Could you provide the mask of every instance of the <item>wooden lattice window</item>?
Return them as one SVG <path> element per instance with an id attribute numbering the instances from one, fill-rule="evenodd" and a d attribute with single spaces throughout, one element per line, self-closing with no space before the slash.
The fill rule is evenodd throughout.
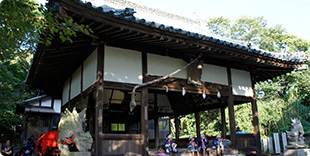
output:
<path id="1" fill-rule="evenodd" d="M 123 123 L 111 123 L 111 131 L 117 132 L 118 130 L 118 132 L 125 131 L 125 124 Z"/>

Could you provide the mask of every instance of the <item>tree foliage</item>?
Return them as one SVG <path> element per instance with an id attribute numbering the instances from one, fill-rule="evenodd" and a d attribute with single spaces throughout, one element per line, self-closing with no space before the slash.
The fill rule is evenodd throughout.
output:
<path id="1" fill-rule="evenodd" d="M 248 44 L 251 43 L 252 47 L 256 47 L 267 51 L 276 52 L 309 52 L 310 42 L 306 40 L 291 34 L 288 34 L 284 28 L 280 24 L 272 27 L 268 27 L 267 22 L 263 17 L 241 17 L 233 21 L 227 18 L 223 17 L 219 17 L 217 18 L 212 18 L 207 22 L 210 31 L 214 34 L 233 39 L 237 40 L 244 41 Z"/>
<path id="2" fill-rule="evenodd" d="M 73 19 L 63 14 L 55 12 L 54 8 L 47 8 L 39 4 L 34 0 L 4 0 L 0 2 L 0 40 L 3 42 L 0 42 L 0 118 L 0 128 L 4 130 L 2 132 L 5 136 L 11 131 L 15 130 L 16 126 L 21 123 L 21 117 L 15 115 L 15 107 L 16 103 L 34 96 L 35 92 L 27 90 L 24 81 L 26 78 L 28 69 L 29 69 L 32 56 L 35 51 L 36 47 L 39 43 L 46 44 L 47 46 L 51 44 L 51 40 L 56 36 L 60 38 L 64 42 L 72 42 L 72 37 L 76 36 L 78 31 L 87 34 L 92 33 L 92 30 L 87 26 L 79 24 L 73 21 Z M 40 35 L 47 36 L 44 38 L 40 38 Z"/>
<path id="3" fill-rule="evenodd" d="M 261 134 L 265 136 L 271 136 L 275 132 L 284 132 L 290 129 L 290 118 L 300 118 L 306 134 L 310 136 L 310 80 L 310 70 L 308 69 L 303 71 L 294 71 L 285 75 L 280 76 L 267 81 L 261 82 L 255 85 L 256 89 L 256 94 L 258 98 L 258 109 Z M 240 17 L 234 21 L 224 17 L 220 17 L 218 18 L 210 18 L 208 25 L 209 30 L 215 34 L 231 39 L 240 40 L 252 45 L 252 47 L 272 52 L 305 52 L 309 54 L 310 42 L 291 34 L 288 34 L 284 28 L 280 25 L 269 27 L 266 20 L 262 17 Z M 212 110 L 210 111 L 200 112 L 201 120 L 201 132 L 209 136 L 213 136 L 221 133 L 221 119 L 219 110 Z M 243 131 L 252 132 L 254 131 L 251 104 L 245 104 L 234 106 L 235 112 L 235 118 L 236 126 L 239 126 Z M 192 114 L 181 118 L 181 130 L 180 135 L 185 137 L 196 134 L 195 124 L 189 122 L 195 122 L 195 118 Z M 228 132 L 230 131 L 229 125 L 228 110 L 226 107 L 226 117 Z"/>

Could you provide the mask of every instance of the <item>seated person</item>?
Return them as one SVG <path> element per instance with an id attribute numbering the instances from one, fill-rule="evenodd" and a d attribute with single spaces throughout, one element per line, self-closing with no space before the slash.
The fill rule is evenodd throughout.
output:
<path id="1" fill-rule="evenodd" d="M 16 155 L 13 156 L 27 156 L 30 154 L 26 154 L 26 152 L 27 148 L 25 147 L 24 146 L 21 150 L 14 154 Z"/>
<path id="2" fill-rule="evenodd" d="M 223 139 L 221 136 L 221 135 L 218 134 L 214 140 L 212 144 L 212 149 L 215 149 L 218 156 L 219 155 L 223 155 L 224 153 L 224 147 L 222 143 Z"/>
<path id="3" fill-rule="evenodd" d="M 199 156 L 199 152 L 197 148 L 197 145 L 195 141 L 195 139 L 192 135 L 189 137 L 188 150 L 191 152 L 192 156 L 196 155 L 195 154 L 195 152 L 196 152 L 198 156 Z"/>
<path id="4" fill-rule="evenodd" d="M 209 142 L 208 138 L 203 134 L 201 134 L 201 138 L 198 139 L 198 148 L 199 152 L 201 149 L 203 153 L 203 156 L 207 155 L 206 154 L 206 150 L 209 154 L 210 148 L 208 146 Z"/>
<path id="5" fill-rule="evenodd" d="M 4 147 L 2 147 L 1 154 L 4 156 L 13 156 L 14 151 L 13 150 L 12 144 L 10 139 L 7 139 L 6 143 Z"/>
<path id="6" fill-rule="evenodd" d="M 165 142 L 166 154 L 170 154 L 170 156 L 176 156 L 178 154 L 178 150 L 176 148 L 177 144 L 173 142 L 173 136 L 170 134 L 168 134 L 166 138 L 167 141 Z"/>

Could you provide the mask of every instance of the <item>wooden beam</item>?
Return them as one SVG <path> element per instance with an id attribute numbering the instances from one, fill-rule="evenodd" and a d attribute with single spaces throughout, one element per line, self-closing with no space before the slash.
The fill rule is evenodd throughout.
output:
<path id="1" fill-rule="evenodd" d="M 102 42 L 99 46 L 98 44 L 97 53 L 97 80 L 96 95 L 96 110 L 95 137 L 95 142 L 96 140 L 95 147 L 95 152 L 96 156 L 98 156 L 102 154 L 102 140 L 100 137 L 100 135 L 103 131 L 103 114 L 104 94 L 104 46 L 105 46 Z"/>
<path id="2" fill-rule="evenodd" d="M 100 136 L 100 139 L 105 140 L 143 140 L 143 135 L 139 134 L 104 134 L 102 133 L 98 136 Z M 112 145 L 108 145 L 106 146 L 110 146 Z"/>
<path id="3" fill-rule="evenodd" d="M 174 78 L 169 78 L 167 79 L 151 85 L 148 87 L 149 89 L 160 90 L 166 90 L 165 86 L 168 86 L 169 90 L 170 91 L 182 92 L 182 88 L 179 86 L 183 86 L 186 90 L 187 93 L 195 93 L 202 94 L 202 88 L 200 85 L 196 85 L 188 84 L 186 79 Z M 205 94 L 208 95 L 216 95 L 218 91 L 220 91 L 222 96 L 228 96 L 228 90 L 229 90 L 228 86 L 224 85 L 217 84 L 205 82 L 204 85 L 205 85 L 204 90 L 205 88 Z M 159 78 L 159 76 L 157 76 L 147 75 L 146 80 L 149 81 Z"/>
<path id="4" fill-rule="evenodd" d="M 199 138 L 201 133 L 200 124 L 200 117 L 199 112 L 196 112 L 195 114 L 196 128 L 196 137 Z"/>
<path id="5" fill-rule="evenodd" d="M 121 90 L 133 90 L 131 89 L 135 86 L 134 84 L 126 83 L 117 82 L 105 81 L 104 84 L 104 88 L 112 89 Z"/>
<path id="6" fill-rule="evenodd" d="M 232 86 L 231 69 L 229 68 L 227 68 L 228 85 L 229 89 L 229 94 L 227 102 L 228 103 L 229 113 L 229 120 L 231 138 L 232 148 L 234 148 L 236 149 L 238 145 L 237 146 L 236 133 L 235 117 L 234 112 L 234 101 L 232 91 Z"/>
<path id="7" fill-rule="evenodd" d="M 123 33 L 112 35 L 109 37 L 114 38 L 130 35 L 132 32 L 133 31 L 129 29 L 125 29 Z"/>
<path id="8" fill-rule="evenodd" d="M 222 136 L 225 140 L 226 138 L 226 134 L 227 130 L 226 126 L 226 122 L 225 109 L 227 107 L 221 107 L 221 122 L 222 126 L 221 124 L 222 128 Z"/>
<path id="9" fill-rule="evenodd" d="M 233 95 L 233 97 L 234 101 L 238 101 L 246 103 L 247 102 L 251 102 L 253 99 L 253 97 L 239 96 L 241 95 L 237 96 L 239 95 Z"/>
<path id="10" fill-rule="evenodd" d="M 254 83 L 255 85 L 255 80 L 253 75 L 251 72 L 252 93 L 253 91 L 253 100 L 251 101 L 252 111 L 253 119 L 254 133 L 255 141 L 257 144 L 257 155 L 262 156 L 261 144 L 260 129 L 259 124 L 259 120 L 257 106 L 257 101 L 255 92 L 255 88 Z"/>
<path id="11" fill-rule="evenodd" d="M 175 120 L 175 128 L 176 142 L 178 142 L 180 135 L 180 118 L 179 120 L 178 116 L 173 117 L 175 118 L 174 122 Z"/>
<path id="12" fill-rule="evenodd" d="M 124 31 L 124 29 L 122 28 L 118 28 L 110 32 L 104 34 L 104 35 L 109 36 L 116 34 L 118 34 Z"/>
<path id="13" fill-rule="evenodd" d="M 142 155 L 145 156 L 149 155 L 149 139 L 148 122 L 148 89 L 145 85 L 145 87 L 142 87 L 141 96 L 141 134 L 145 136 L 144 137 L 142 148 Z M 147 82 L 145 80 L 145 78 L 147 74 L 147 53 L 143 52 L 142 55 L 142 68 L 143 82 Z"/>

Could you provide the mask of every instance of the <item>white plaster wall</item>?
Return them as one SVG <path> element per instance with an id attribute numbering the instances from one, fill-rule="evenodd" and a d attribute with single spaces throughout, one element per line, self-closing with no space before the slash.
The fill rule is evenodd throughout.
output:
<path id="1" fill-rule="evenodd" d="M 235 69 L 231 69 L 232 86 L 233 90 L 233 95 L 238 95 L 252 97 L 253 95 L 250 72 Z"/>
<path id="2" fill-rule="evenodd" d="M 50 97 L 48 97 L 41 100 L 41 106 L 44 107 L 51 107 L 52 106 L 52 102 Z"/>
<path id="3" fill-rule="evenodd" d="M 83 66 L 83 91 L 84 91 L 89 87 L 96 82 L 97 60 L 97 50 L 96 48 L 89 57 L 84 61 Z"/>
<path id="4" fill-rule="evenodd" d="M 62 104 L 64 104 L 68 102 L 69 100 L 69 86 L 70 78 L 68 78 L 65 82 L 63 87 L 62 98 Z"/>
<path id="5" fill-rule="evenodd" d="M 143 83 L 142 82 L 142 56 L 141 52 L 131 50 L 105 46 L 104 68 L 104 81 L 123 82 L 137 84 Z"/>
<path id="6" fill-rule="evenodd" d="M 81 67 L 80 67 L 72 74 L 71 83 L 71 99 L 73 99 L 73 98 L 81 93 Z"/>
<path id="7" fill-rule="evenodd" d="M 59 99 L 54 99 L 54 108 L 53 108 L 55 112 L 60 113 L 61 111 L 61 100 Z"/>
<path id="8" fill-rule="evenodd" d="M 201 77 L 201 81 L 215 83 L 217 84 L 228 85 L 227 71 L 226 67 L 224 67 L 208 64 L 203 64 L 202 74 Z"/>
<path id="9" fill-rule="evenodd" d="M 151 75 L 164 76 L 169 74 L 180 68 L 181 68 L 187 64 L 188 63 L 182 60 L 183 59 L 178 59 L 170 57 L 152 54 L 147 53 L 147 58 L 148 74 Z M 174 77 L 178 78 L 187 79 L 187 69 L 183 69 L 183 70 L 173 76 Z"/>

